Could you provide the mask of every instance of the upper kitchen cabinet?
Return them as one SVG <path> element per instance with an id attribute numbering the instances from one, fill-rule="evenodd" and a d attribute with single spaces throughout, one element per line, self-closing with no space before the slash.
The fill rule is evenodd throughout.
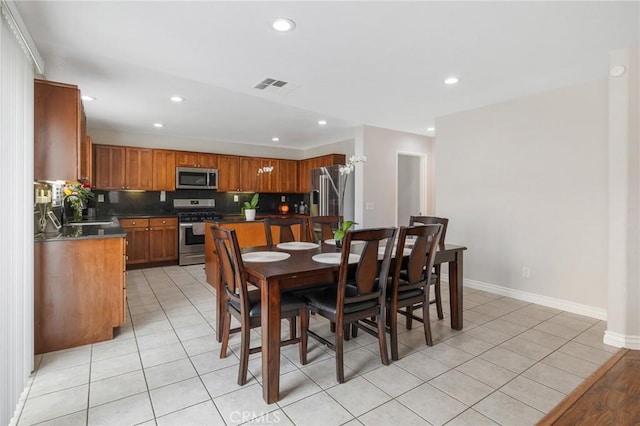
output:
<path id="1" fill-rule="evenodd" d="M 116 146 L 98 145 L 94 145 L 95 159 L 95 186 L 97 189 L 110 190 L 153 190 L 153 185 L 152 169 L 148 166 L 153 163 L 152 149 Z"/>
<path id="2" fill-rule="evenodd" d="M 93 170 L 93 147 L 92 138 L 87 135 L 82 143 L 80 147 L 80 152 L 79 173 L 80 179 L 92 182 Z"/>
<path id="3" fill-rule="evenodd" d="M 289 193 L 298 191 L 298 161 L 292 160 L 278 160 L 278 165 L 276 166 L 278 170 L 277 179 L 278 177 L 278 192 L 287 192 Z"/>
<path id="4" fill-rule="evenodd" d="M 241 186 L 240 181 L 240 157 L 236 156 L 222 155 L 218 155 L 218 191 L 222 192 L 227 191 L 239 191 Z"/>
<path id="5" fill-rule="evenodd" d="M 125 189 L 126 185 L 125 178 L 125 166 L 126 148 L 122 146 L 95 145 L 94 150 L 95 180 L 94 185 L 97 189 L 110 190 L 118 190 Z"/>
<path id="6" fill-rule="evenodd" d="M 218 168 L 218 155 L 214 154 L 191 152 L 180 151 L 176 151 L 175 165 L 178 167 L 210 168 Z"/>
<path id="7" fill-rule="evenodd" d="M 258 175 L 258 171 L 262 166 L 262 161 L 260 158 L 250 157 L 241 157 L 240 162 L 240 190 L 245 191 L 257 192 L 258 191 L 263 191 L 262 186 L 262 182 Z"/>
<path id="8" fill-rule="evenodd" d="M 344 154 L 331 154 L 327 155 L 298 161 L 298 192 L 307 193 L 311 191 L 311 184 L 310 171 L 316 168 L 329 166 L 337 164 L 345 164 L 346 158 Z"/>
<path id="9" fill-rule="evenodd" d="M 260 192 L 279 192 L 278 184 L 280 172 L 279 167 L 279 160 L 262 158 L 260 168 L 273 167 L 272 173 L 262 173 L 258 178 L 258 187 Z"/>
<path id="10" fill-rule="evenodd" d="M 86 131 L 86 121 L 78 87 L 73 85 L 35 79 L 34 84 L 34 180 L 70 180 L 87 179 L 90 175 L 82 175 L 80 168 L 82 145 L 85 141 Z"/>
<path id="11" fill-rule="evenodd" d="M 167 150 L 159 150 L 153 149 L 153 190 L 158 191 L 175 191 L 176 179 L 175 151 Z"/>

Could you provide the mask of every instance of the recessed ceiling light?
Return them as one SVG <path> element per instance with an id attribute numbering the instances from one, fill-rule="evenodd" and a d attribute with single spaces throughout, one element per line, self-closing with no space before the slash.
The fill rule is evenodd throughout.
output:
<path id="1" fill-rule="evenodd" d="M 318 123 L 320 125 L 326 125 L 327 123 L 327 121 L 325 120 L 319 120 Z"/>
<path id="2" fill-rule="evenodd" d="M 154 123 L 153 126 L 157 128 L 161 128 L 165 126 L 161 123 Z"/>
<path id="3" fill-rule="evenodd" d="M 453 85 L 458 83 L 459 82 L 459 78 L 455 77 L 450 77 L 446 79 L 445 78 L 444 83 L 447 85 Z"/>
<path id="4" fill-rule="evenodd" d="M 431 132 L 435 131 L 435 128 L 434 127 L 430 127 L 426 129 L 428 130 L 427 131 Z"/>
<path id="5" fill-rule="evenodd" d="M 95 100 L 97 98 L 95 98 L 91 96 L 86 95 L 82 95 L 81 98 L 83 101 L 87 101 L 90 102 Z"/>
<path id="6" fill-rule="evenodd" d="M 178 102 L 182 102 L 185 100 L 182 97 L 178 96 L 173 96 L 169 99 L 172 101 L 178 103 Z"/>
<path id="7" fill-rule="evenodd" d="M 277 18 L 273 21 L 272 26 L 274 30 L 281 32 L 285 32 L 292 31 L 295 29 L 296 25 L 294 21 L 288 18 Z"/>
<path id="8" fill-rule="evenodd" d="M 274 142 L 278 142 L 279 140 L 279 138 L 277 137 L 273 137 L 272 140 Z"/>

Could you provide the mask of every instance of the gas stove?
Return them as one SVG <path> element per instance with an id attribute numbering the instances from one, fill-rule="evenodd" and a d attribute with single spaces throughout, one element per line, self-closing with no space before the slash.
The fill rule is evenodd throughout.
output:
<path id="1" fill-rule="evenodd" d="M 177 212 L 178 218 L 180 223 L 192 223 L 203 222 L 209 220 L 219 220 L 223 218 L 222 214 L 215 211 L 194 211 L 190 212 Z"/>
<path id="2" fill-rule="evenodd" d="M 215 210 L 215 200 L 211 199 L 177 199 L 173 201 L 174 210 L 176 211 L 180 223 L 193 223 L 202 222 L 206 220 L 218 220 L 222 219 L 223 215 Z"/>

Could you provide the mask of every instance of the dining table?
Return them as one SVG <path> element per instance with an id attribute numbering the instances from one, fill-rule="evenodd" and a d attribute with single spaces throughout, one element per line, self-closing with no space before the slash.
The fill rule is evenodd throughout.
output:
<path id="1" fill-rule="evenodd" d="M 263 398 L 269 404 L 277 402 L 279 398 L 281 321 L 280 316 L 280 299 L 283 292 L 325 284 L 329 282 L 336 282 L 339 269 L 340 249 L 333 244 L 324 243 L 310 244 L 304 249 L 295 249 L 279 248 L 278 245 L 243 248 L 243 262 L 250 283 L 259 288 L 261 296 L 261 341 Z M 450 319 L 452 329 L 461 330 L 463 326 L 463 253 L 467 247 L 448 244 L 436 253 L 435 264 L 449 263 Z M 212 279 L 208 282 L 215 287 L 217 298 L 217 312 L 224 312 L 223 290 L 219 279 Z M 216 327 L 218 342 L 222 337 L 220 332 L 222 316 L 216 314 Z M 290 256 L 278 255 L 267 256 L 267 252 L 285 253 Z M 255 256 L 249 253 L 258 253 Z"/>

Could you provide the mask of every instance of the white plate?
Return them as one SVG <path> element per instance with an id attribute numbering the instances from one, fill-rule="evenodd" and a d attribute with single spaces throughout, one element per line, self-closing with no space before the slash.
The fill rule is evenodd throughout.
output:
<path id="1" fill-rule="evenodd" d="M 332 245 L 334 245 L 336 244 L 336 240 L 334 239 L 326 239 L 328 240 L 324 240 L 324 243 Z M 364 244 L 364 242 L 362 241 L 352 241 L 351 245 Z"/>
<path id="2" fill-rule="evenodd" d="M 281 249 L 290 250 L 304 250 L 318 248 L 319 246 L 318 244 L 309 242 L 284 242 L 286 243 L 281 243 L 277 244 L 277 248 Z"/>
<path id="3" fill-rule="evenodd" d="M 333 264 L 340 264 L 341 258 L 341 253 L 320 253 L 322 254 L 317 254 L 312 257 L 312 261 L 313 260 L 320 263 Z M 356 263 L 360 260 L 360 255 L 354 254 L 349 254 L 349 259 L 348 263 Z"/>
<path id="4" fill-rule="evenodd" d="M 242 254 L 243 261 L 250 262 L 272 262 L 284 260 L 292 256 L 288 253 L 279 252 L 271 251 L 259 251 L 257 252 L 251 252 Z"/>

